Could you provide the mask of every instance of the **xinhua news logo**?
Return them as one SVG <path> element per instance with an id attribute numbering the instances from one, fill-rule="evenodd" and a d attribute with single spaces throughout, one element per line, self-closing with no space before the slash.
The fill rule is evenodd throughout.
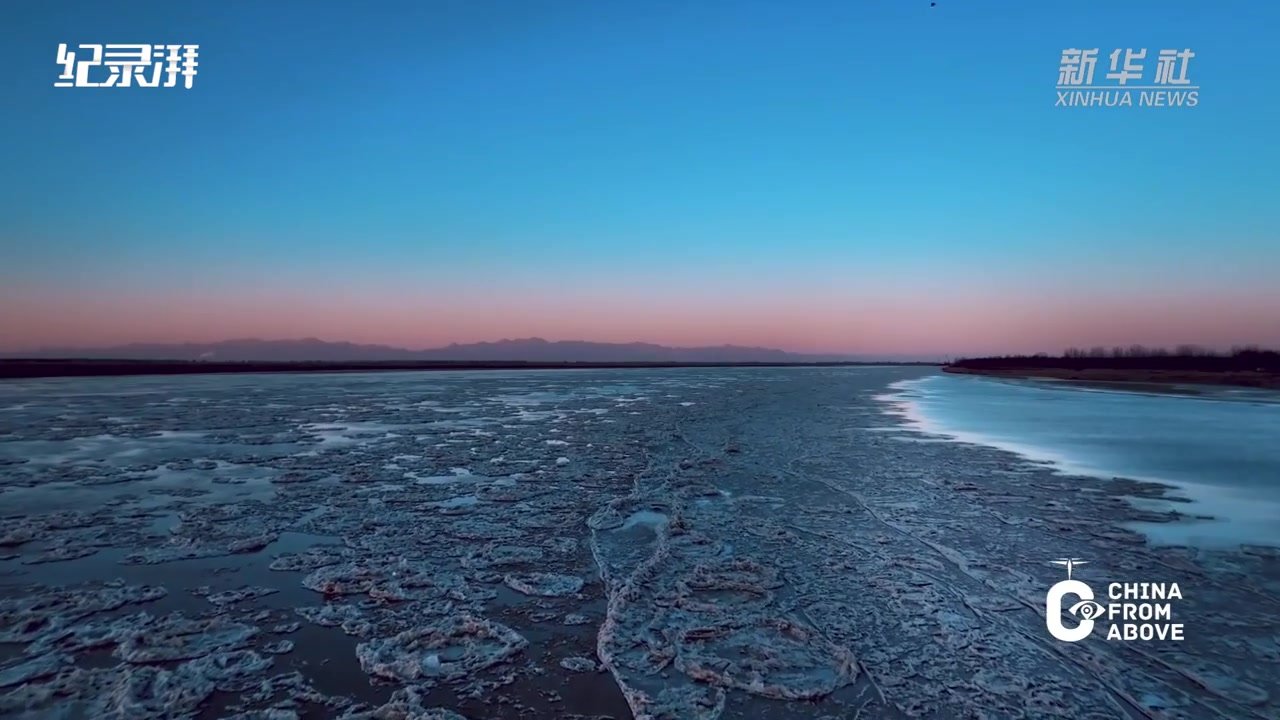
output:
<path id="1" fill-rule="evenodd" d="M 1106 56 L 1110 70 L 1095 84 L 1095 79 L 1100 49 L 1067 48 L 1062 51 L 1059 68 L 1055 107 L 1173 107 L 1192 108 L 1199 104 L 1199 85 L 1194 84 L 1188 75 L 1190 62 L 1197 55 L 1190 49 L 1161 49 L 1154 57 L 1154 70 L 1148 74 L 1148 49 L 1114 49 Z"/>
<path id="2" fill-rule="evenodd" d="M 1049 562 L 1066 568 L 1068 578 L 1054 584 L 1047 593 L 1045 620 L 1048 631 L 1054 638 L 1067 642 L 1078 642 L 1090 636 L 1099 622 L 1107 622 L 1106 641 L 1124 641 L 1183 640 L 1183 623 L 1174 623 L 1173 604 L 1184 599 L 1178 583 L 1148 582 L 1111 582 L 1107 586 L 1106 604 L 1096 601 L 1093 589 L 1085 582 L 1072 578 L 1073 569 L 1089 563 L 1077 558 L 1063 558 Z M 1063 620 L 1064 611 L 1079 621 L 1069 628 Z M 1076 599 L 1068 604 L 1069 595 Z"/>
<path id="3" fill-rule="evenodd" d="M 58 46 L 56 59 L 62 70 L 54 83 L 55 87 L 100 88 L 113 87 L 174 88 L 180 84 L 186 89 L 192 89 L 198 66 L 198 45 L 174 44 L 82 44 L 72 49 L 64 43 Z"/>

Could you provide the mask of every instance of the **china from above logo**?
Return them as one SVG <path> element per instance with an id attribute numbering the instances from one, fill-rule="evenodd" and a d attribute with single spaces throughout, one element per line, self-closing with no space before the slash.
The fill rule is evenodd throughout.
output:
<path id="1" fill-rule="evenodd" d="M 1188 75 L 1190 61 L 1197 55 L 1190 49 L 1161 49 L 1155 57 L 1155 68 L 1148 81 L 1146 70 L 1147 49 L 1116 48 L 1108 54 L 1109 69 L 1102 82 L 1095 84 L 1094 79 L 1100 49 L 1067 48 L 1063 50 L 1060 59 L 1055 107 L 1137 106 L 1142 107 L 1194 107 L 1198 105 L 1199 85 L 1193 84 Z"/>
<path id="2" fill-rule="evenodd" d="M 198 65 L 198 45 L 173 44 L 82 44 L 71 50 L 65 42 L 58 46 L 56 59 L 63 69 L 54 83 L 54 87 L 176 87 L 181 76 L 184 89 L 192 88 Z"/>
<path id="3" fill-rule="evenodd" d="M 1173 623 L 1172 601 L 1184 599 L 1178 583 L 1146 582 L 1112 582 L 1107 585 L 1107 605 L 1097 602 L 1092 588 L 1086 582 L 1072 578 L 1073 569 L 1089 563 L 1078 558 L 1060 558 L 1049 563 L 1066 568 L 1068 578 L 1054 584 L 1047 592 L 1045 620 L 1047 629 L 1053 637 L 1066 642 L 1081 641 L 1093 633 L 1096 623 L 1105 620 L 1108 624 L 1106 640 L 1134 641 L 1167 640 L 1179 641 L 1183 639 L 1183 623 Z M 1080 620 L 1074 627 L 1068 627 L 1063 621 L 1063 610 Z M 1075 596 L 1076 601 L 1067 606 L 1067 595 Z"/>

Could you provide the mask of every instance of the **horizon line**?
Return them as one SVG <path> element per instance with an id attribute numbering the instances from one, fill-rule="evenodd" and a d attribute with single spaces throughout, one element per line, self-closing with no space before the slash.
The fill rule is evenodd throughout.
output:
<path id="1" fill-rule="evenodd" d="M 25 354 L 67 352 L 110 351 L 152 346 L 212 346 L 234 343 L 304 343 L 309 342 L 409 352 L 424 352 L 479 345 L 495 345 L 506 343 L 539 342 L 549 344 L 584 344 L 621 347 L 639 345 L 670 350 L 700 350 L 733 349 L 778 352 L 796 356 L 888 357 L 935 358 L 940 360 L 959 356 L 955 352 L 927 351 L 922 352 L 858 350 L 801 350 L 771 345 L 734 343 L 730 342 L 695 344 L 671 344 L 649 340 L 592 340 L 581 337 L 551 338 L 535 335 L 472 341 L 450 341 L 444 344 L 418 345 L 383 342 L 365 342 L 309 336 L 274 337 L 252 336 L 227 337 L 215 340 L 136 340 L 107 344 L 86 345 L 71 343 L 34 346 L 0 348 L 0 357 Z"/>
<path id="2" fill-rule="evenodd" d="M 213 346 L 236 343 L 290 344 L 313 343 L 406 352 L 424 352 L 479 345 L 499 345 L 505 343 L 582 344 L 621 347 L 638 345 L 671 350 L 696 350 L 729 349 L 776 352 L 798 356 L 886 358 L 914 358 L 918 361 L 946 360 L 967 357 L 1031 356 L 1101 348 L 1110 353 L 1115 347 L 1130 348 L 1143 343 L 1065 343 L 1057 350 L 988 350 L 980 352 L 933 351 L 915 352 L 892 350 L 882 351 L 860 350 L 795 350 L 772 345 L 750 345 L 727 343 L 676 345 L 646 340 L 611 341 L 586 339 L 581 337 L 554 339 L 534 335 L 467 342 L 451 341 L 446 344 L 416 346 L 379 342 L 361 342 L 349 340 L 335 340 L 309 335 L 285 337 L 242 336 L 203 341 L 199 340 L 141 340 L 102 345 L 61 344 L 22 348 L 0 348 L 0 358 L 43 353 L 100 352 L 152 346 Z M 1200 351 L 1223 352 L 1251 348 L 1266 349 L 1270 344 L 1259 342 L 1237 342 L 1228 344 L 1179 343 L 1144 346 L 1149 351 L 1175 351 L 1181 347 L 1193 347 Z M 64 355 L 63 359 L 76 356 Z"/>

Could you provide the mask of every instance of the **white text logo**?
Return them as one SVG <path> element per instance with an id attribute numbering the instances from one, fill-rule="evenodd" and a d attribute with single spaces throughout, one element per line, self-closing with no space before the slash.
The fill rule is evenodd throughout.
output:
<path id="1" fill-rule="evenodd" d="M 183 88 L 192 88 L 198 65 L 198 45 L 158 44 L 82 44 L 71 50 L 65 42 L 58 47 L 56 59 L 62 70 L 54 83 L 54 87 L 177 87 L 181 76 Z"/>
<path id="2" fill-rule="evenodd" d="M 1066 568 L 1068 579 L 1055 583 L 1046 594 L 1046 627 L 1053 637 L 1066 642 L 1080 642 L 1093 632 L 1098 621 L 1108 622 L 1106 639 L 1127 641 L 1142 640 L 1183 640 L 1183 623 L 1173 623 L 1172 601 L 1184 599 L 1177 583 L 1139 582 L 1107 584 L 1107 604 L 1095 601 L 1094 591 L 1087 583 L 1071 578 L 1072 570 L 1088 563 L 1075 557 L 1050 561 Z M 1064 610 L 1079 621 L 1069 628 L 1063 620 Z"/>

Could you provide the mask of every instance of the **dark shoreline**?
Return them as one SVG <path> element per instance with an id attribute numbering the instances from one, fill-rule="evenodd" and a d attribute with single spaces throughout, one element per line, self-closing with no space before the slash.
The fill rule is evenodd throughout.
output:
<path id="1" fill-rule="evenodd" d="M 629 369 L 775 367 L 939 366 L 931 362 L 665 362 L 659 361 L 609 362 L 475 361 L 367 361 L 363 362 L 293 361 L 268 362 L 264 361 L 226 362 L 206 361 L 56 358 L 52 359 L 0 359 L 0 379 L 195 374 L 328 372 L 376 372 L 399 371 Z"/>
<path id="2" fill-rule="evenodd" d="M 1000 366 L 979 368 L 948 365 L 941 368 L 946 373 L 980 375 L 998 377 L 1034 379 L 1039 378 L 1094 383 L 1130 384 L 1134 383 L 1155 384 L 1184 384 L 1246 387 L 1261 389 L 1280 390 L 1280 373 L 1261 371 L 1211 371 L 1122 368 L 1088 368 Z"/>

